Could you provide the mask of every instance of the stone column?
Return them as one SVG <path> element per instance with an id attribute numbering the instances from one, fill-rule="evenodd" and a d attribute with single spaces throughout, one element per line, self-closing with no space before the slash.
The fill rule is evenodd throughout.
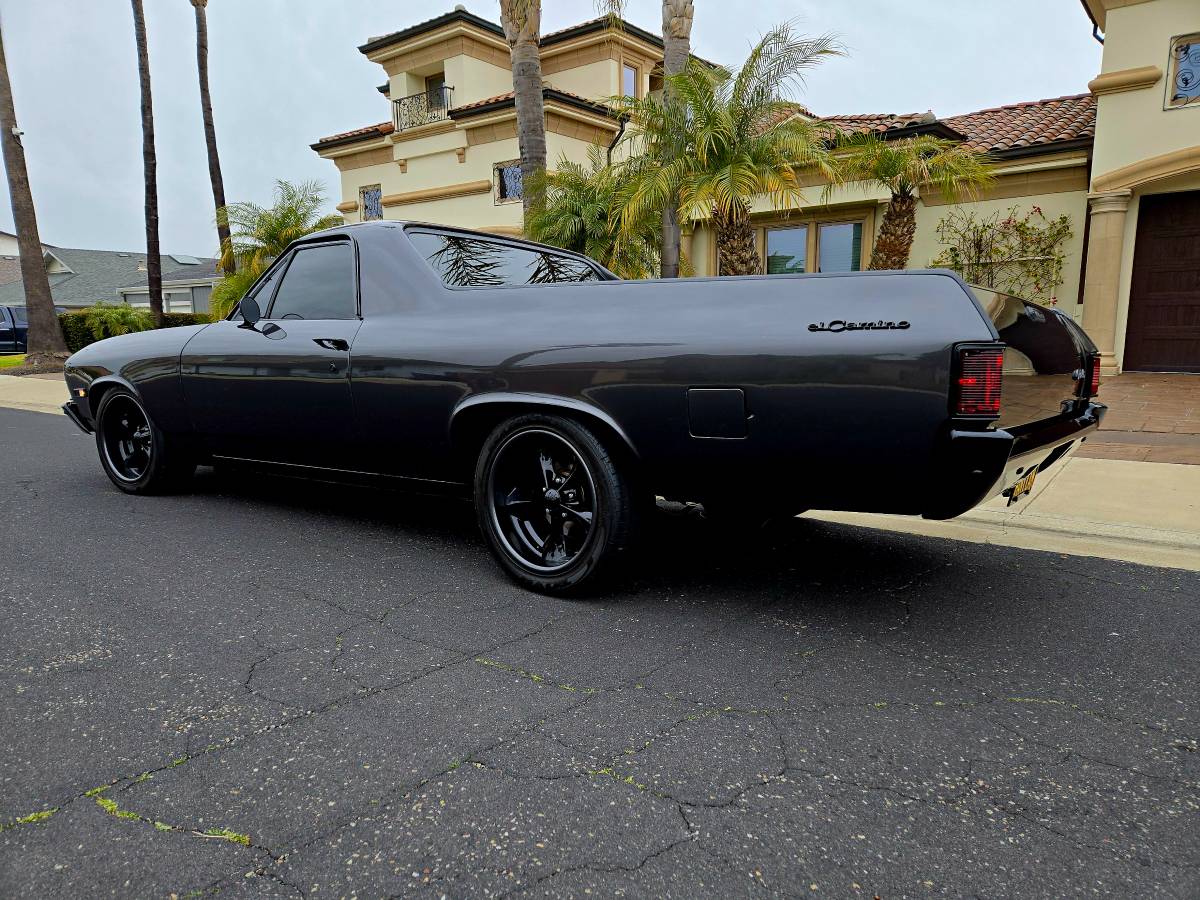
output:
<path id="1" fill-rule="evenodd" d="M 1118 370 L 1115 354 L 1115 338 L 1126 215 L 1132 195 L 1130 189 L 1106 192 L 1090 193 L 1088 197 L 1090 221 L 1084 289 L 1083 326 L 1100 350 L 1102 374 L 1116 374 Z"/>

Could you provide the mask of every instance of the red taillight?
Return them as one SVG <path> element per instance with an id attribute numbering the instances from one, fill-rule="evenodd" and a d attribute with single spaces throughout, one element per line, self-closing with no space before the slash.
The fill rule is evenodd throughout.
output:
<path id="1" fill-rule="evenodd" d="M 1079 370 L 1079 375 L 1077 379 L 1076 395 L 1082 398 L 1089 398 L 1098 395 L 1100 380 L 1100 366 L 1101 360 L 1099 354 L 1093 354 L 1089 358 L 1085 368 Z"/>
<path id="2" fill-rule="evenodd" d="M 1003 361 L 1003 347 L 998 347 L 960 348 L 955 383 L 955 392 L 952 407 L 957 416 L 983 416 L 996 417 L 1000 414 Z"/>

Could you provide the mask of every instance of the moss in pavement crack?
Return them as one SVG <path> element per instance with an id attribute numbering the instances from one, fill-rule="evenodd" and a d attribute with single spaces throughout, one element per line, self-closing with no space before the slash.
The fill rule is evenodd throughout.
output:
<path id="1" fill-rule="evenodd" d="M 0 823 L 0 832 L 12 829 L 21 825 L 34 824 L 44 822 L 59 811 L 59 807 L 55 807 L 39 811 L 17 818 L 7 823 Z"/>
<path id="2" fill-rule="evenodd" d="M 566 683 L 555 684 L 549 681 L 543 676 L 497 661 L 482 657 L 476 657 L 475 662 L 480 665 L 512 674 L 530 681 L 536 684 L 548 684 L 568 692 L 590 695 L 599 692 L 594 688 L 582 688 Z"/>
<path id="3" fill-rule="evenodd" d="M 187 833 L 202 837 L 222 839 L 249 847 L 251 842 L 249 835 L 222 828 L 200 831 L 163 822 L 120 807 L 117 802 L 104 795 L 112 785 L 106 785 L 87 791 L 85 795 L 93 798 L 99 807 L 110 815 L 120 819 L 135 821 L 151 825 L 158 831 Z M 140 777 L 134 782 L 146 780 Z"/>

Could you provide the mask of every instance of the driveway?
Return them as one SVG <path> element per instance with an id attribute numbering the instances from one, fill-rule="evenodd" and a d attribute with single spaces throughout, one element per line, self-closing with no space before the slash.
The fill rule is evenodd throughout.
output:
<path id="1" fill-rule="evenodd" d="M 0 598 L 0 893 L 6 897 L 91 896 L 746 896 L 1198 896 L 1200 888 L 1200 573 L 875 531 L 802 519 L 747 546 L 730 547 L 701 523 L 664 517 L 656 521 L 645 566 L 616 593 L 571 602 L 527 594 L 502 579 L 476 536 L 469 509 L 453 502 L 259 477 L 219 478 L 204 470 L 190 496 L 130 499 L 101 475 L 91 442 L 61 417 L 0 409 L 0 494 L 6 522 Z"/>

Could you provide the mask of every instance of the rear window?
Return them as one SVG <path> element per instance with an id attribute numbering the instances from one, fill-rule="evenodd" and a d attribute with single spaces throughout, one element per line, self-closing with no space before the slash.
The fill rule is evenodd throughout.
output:
<path id="1" fill-rule="evenodd" d="M 466 235 L 409 230 L 408 235 L 415 247 L 446 285 L 454 287 L 478 287 L 580 282 L 601 280 L 597 270 L 585 260 L 575 257 Z"/>

